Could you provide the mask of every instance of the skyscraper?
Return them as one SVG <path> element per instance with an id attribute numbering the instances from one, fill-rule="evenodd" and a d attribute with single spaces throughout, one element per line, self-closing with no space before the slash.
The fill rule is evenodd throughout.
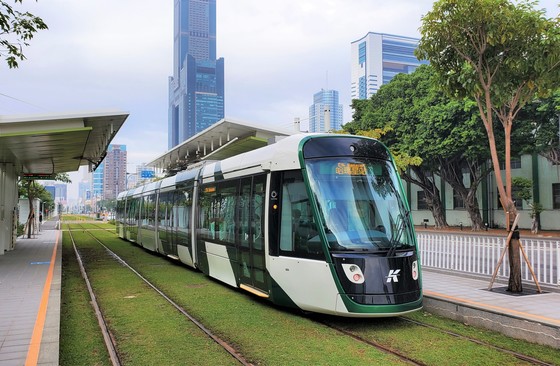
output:
<path id="1" fill-rule="evenodd" d="M 127 156 L 126 145 L 120 145 L 110 144 L 107 150 L 107 154 L 103 162 L 104 166 L 103 177 L 103 199 L 116 199 L 119 192 L 126 190 L 126 176 Z"/>
<path id="2" fill-rule="evenodd" d="M 319 92 L 315 93 L 313 98 L 314 102 L 309 108 L 309 132 L 327 132 L 333 130 L 340 130 L 343 123 L 343 108 L 341 104 L 339 104 L 339 93 L 335 90 L 322 90 Z"/>
<path id="3" fill-rule="evenodd" d="M 224 58 L 216 59 L 216 0 L 175 0 L 174 11 L 174 52 L 173 75 L 169 79 L 168 143 L 169 149 L 177 145 L 223 118 L 225 112 L 224 89 Z"/>
<path id="4" fill-rule="evenodd" d="M 126 174 L 127 158 L 126 145 L 118 145 L 112 144 L 108 146 L 107 153 L 103 161 L 93 173 L 93 199 L 97 201 L 103 199 L 115 199 L 119 192 L 126 190 Z"/>
<path id="5" fill-rule="evenodd" d="M 427 64 L 427 61 L 419 61 L 414 54 L 414 52 L 418 45 L 419 39 L 394 35 L 369 32 L 362 38 L 351 43 L 351 99 L 367 99 L 377 92 L 381 85 L 386 84 L 398 73 L 412 73 L 416 68 L 422 64 Z"/>

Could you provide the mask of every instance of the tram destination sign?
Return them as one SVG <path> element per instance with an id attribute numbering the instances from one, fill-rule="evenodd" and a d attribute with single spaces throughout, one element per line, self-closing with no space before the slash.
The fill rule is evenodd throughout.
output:
<path id="1" fill-rule="evenodd" d="M 55 175 L 54 174 L 44 173 L 23 173 L 22 178 L 22 179 L 27 180 L 53 180 Z"/>

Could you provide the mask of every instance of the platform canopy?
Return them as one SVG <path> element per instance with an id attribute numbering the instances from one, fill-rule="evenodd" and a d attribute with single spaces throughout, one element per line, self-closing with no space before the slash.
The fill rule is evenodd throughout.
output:
<path id="1" fill-rule="evenodd" d="M 127 118 L 129 113 L 119 111 L 104 111 L 102 112 L 90 112 L 67 114 L 53 114 L 0 116 L 0 161 L 14 164 L 18 175 L 32 177 L 39 179 L 48 179 L 48 175 L 67 172 L 76 171 L 83 165 L 88 165 L 92 171 L 101 163 L 105 156 L 108 146 Z"/>
<path id="2" fill-rule="evenodd" d="M 167 175 L 172 175 L 178 171 L 185 169 L 190 165 L 207 160 L 220 160 L 259 148 L 265 146 L 276 139 L 291 135 L 297 132 L 293 131 L 279 130 L 223 118 L 220 121 L 183 142 L 149 163 L 147 165 L 155 168 L 164 170 Z"/>

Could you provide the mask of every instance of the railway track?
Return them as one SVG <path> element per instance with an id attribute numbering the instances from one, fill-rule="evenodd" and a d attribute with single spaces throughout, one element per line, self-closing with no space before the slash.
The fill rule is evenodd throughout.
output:
<path id="1" fill-rule="evenodd" d="M 419 327 L 428 328 L 458 339 L 461 339 L 481 346 L 490 348 L 505 354 L 511 355 L 520 360 L 532 365 L 547 366 L 554 366 L 557 364 L 548 363 L 525 354 L 501 347 L 470 337 L 439 327 L 426 323 L 411 319 L 402 316 L 397 318 L 399 319 Z M 337 331 L 347 335 L 359 341 L 377 348 L 386 352 L 394 355 L 400 359 L 411 364 L 418 365 L 428 365 L 420 361 L 414 359 L 392 347 L 384 345 L 372 339 L 369 339 L 360 334 L 339 326 L 334 323 L 327 320 L 318 319 L 317 321 Z"/>
<path id="2" fill-rule="evenodd" d="M 359 342 L 363 343 L 367 345 L 375 348 L 385 353 L 391 354 L 399 359 L 404 362 L 412 365 L 423 366 L 428 366 L 427 364 L 417 360 L 391 347 L 382 344 L 373 340 L 365 338 L 365 337 L 342 328 L 335 325 L 326 321 L 318 321 L 322 324 L 330 328 L 348 336 L 354 339 Z"/>
<path id="3" fill-rule="evenodd" d="M 112 257 L 131 271 L 184 316 L 195 325 L 209 337 L 219 345 L 242 365 L 253 365 L 249 361 L 244 358 L 242 354 L 227 342 L 212 332 L 182 307 L 175 302 L 132 267 L 124 260 L 106 246 L 94 235 L 88 229 L 84 229 L 82 225 L 82 230 L 86 232 L 109 253 Z M 121 362 L 118 353 L 118 348 L 115 339 L 111 334 L 101 311 L 89 280 L 80 254 L 77 248 L 72 234 L 72 230 L 68 229 L 69 233 L 80 268 L 88 289 L 96 315 L 98 319 L 105 343 L 111 359 L 113 366 L 120 366 Z"/>
<path id="4" fill-rule="evenodd" d="M 549 366 L 554 366 L 554 365 L 537 359 L 533 357 L 524 354 L 500 347 L 491 344 L 480 340 L 453 332 L 440 327 L 437 327 L 433 325 L 404 317 L 398 317 L 402 320 L 419 326 L 428 328 L 433 329 L 451 336 L 469 341 L 473 343 L 494 349 L 504 353 L 512 355 L 521 360 L 529 363 L 534 365 Z"/>
<path id="5" fill-rule="evenodd" d="M 210 331 L 200 322 L 172 299 L 148 280 L 140 273 L 112 251 L 100 240 L 93 233 L 105 228 L 86 228 L 79 224 L 80 228 L 78 230 L 86 232 L 116 260 L 131 271 L 176 309 L 206 334 L 206 335 L 217 343 L 241 364 L 246 365 L 252 364 L 233 346 L 226 341 L 215 335 Z M 344 327 L 336 325 L 337 321 L 327 321 L 320 317 L 311 316 L 312 319 L 356 341 L 380 351 L 393 356 L 405 363 L 415 365 L 426 365 L 430 364 L 414 358 L 395 347 L 387 346 L 385 341 L 378 341 L 347 326 Z M 513 356 L 525 363 L 536 365 L 554 365 L 524 354 L 490 344 L 476 339 L 425 323 L 400 316 L 399 320 L 410 323 L 413 326 L 431 329 L 451 337 L 471 342 L 482 347 L 486 347 L 508 355 Z M 108 349 L 112 348 L 117 349 L 113 339 L 108 330 L 104 330 Z M 80 263 L 79 251 L 75 249 L 78 260 Z M 96 295 L 91 293 L 93 303 Z M 72 230 L 69 230 L 73 243 Z M 104 323 L 101 314 L 100 324 Z M 115 366 L 121 364 L 113 362 Z M 116 356 L 118 363 L 118 352 Z M 92 287 L 88 283 L 88 288 Z"/>

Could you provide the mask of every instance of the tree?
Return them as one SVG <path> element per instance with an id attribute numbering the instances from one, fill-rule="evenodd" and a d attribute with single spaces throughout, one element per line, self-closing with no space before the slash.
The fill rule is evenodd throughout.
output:
<path id="1" fill-rule="evenodd" d="M 543 156 L 556 165 L 560 165 L 560 142 L 559 138 L 560 110 L 560 89 L 557 89 L 549 98 L 538 98 L 523 108 L 518 115 L 518 120 L 522 120 L 521 124 L 514 132 L 520 130 L 518 134 L 520 140 L 526 140 L 528 136 L 534 139 L 534 143 L 522 150 L 523 153 L 537 153 Z"/>
<path id="2" fill-rule="evenodd" d="M 506 225 L 510 227 L 517 213 L 512 196 L 511 163 L 511 135 L 514 121 L 521 108 L 536 95 L 546 95 L 559 80 L 560 52 L 560 30 L 558 19 L 546 19 L 543 10 L 534 10 L 537 2 L 524 0 L 514 3 L 507 0 L 439 0 L 434 5 L 433 9 L 422 18 L 421 39 L 416 52 L 418 57 L 429 61 L 442 81 L 442 85 L 451 95 L 459 98 L 470 97 L 476 101 L 487 135 L 501 203 L 508 218 Z M 510 272 L 508 291 L 522 292 L 518 232 L 509 244 Z M 500 173 L 500 158 L 497 150 L 494 129 L 494 115 L 501 123 L 504 131 L 505 165 L 505 183 Z"/>
<path id="3" fill-rule="evenodd" d="M 27 222 L 27 237 L 30 238 L 32 233 L 32 228 L 37 218 L 34 210 L 33 201 L 37 198 L 43 196 L 47 193 L 44 187 L 38 183 L 34 180 L 19 180 L 19 193 L 20 197 L 23 196 L 28 198 L 29 206 L 29 212 Z M 54 180 L 59 181 L 66 183 L 72 183 L 67 173 L 59 173 L 55 175 Z"/>
<path id="4" fill-rule="evenodd" d="M 29 41 L 33 38 L 34 34 L 40 30 L 49 29 L 42 19 L 28 12 L 21 12 L 16 10 L 5 1 L 0 0 L 0 56 L 4 57 L 10 69 L 18 67 L 18 60 L 22 61 L 26 58 L 23 53 L 23 46 L 29 46 Z M 21 4 L 23 0 L 14 0 L 16 4 L 19 3 Z"/>
<path id="5" fill-rule="evenodd" d="M 447 227 L 436 176 L 439 176 L 452 186 L 461 197 L 470 216 L 473 228 L 480 229 L 483 225 L 476 194 L 479 184 L 490 171 L 483 164 L 489 157 L 488 146 L 484 142 L 485 131 L 479 121 L 477 109 L 473 102 L 454 100 L 445 95 L 435 80 L 433 69 L 428 65 L 423 65 L 410 74 L 399 74 L 369 99 L 367 104 L 362 101 L 353 101 L 354 113 L 354 121 L 344 126 L 346 128 L 380 128 L 384 126 L 390 126 L 393 132 L 381 137 L 395 155 L 414 156 L 420 159 L 421 164 L 412 164 L 409 171 L 400 172 L 403 179 L 419 186 L 424 192 L 425 201 L 434 218 L 436 227 Z M 464 171 L 469 171 L 470 184 L 465 184 Z"/>

